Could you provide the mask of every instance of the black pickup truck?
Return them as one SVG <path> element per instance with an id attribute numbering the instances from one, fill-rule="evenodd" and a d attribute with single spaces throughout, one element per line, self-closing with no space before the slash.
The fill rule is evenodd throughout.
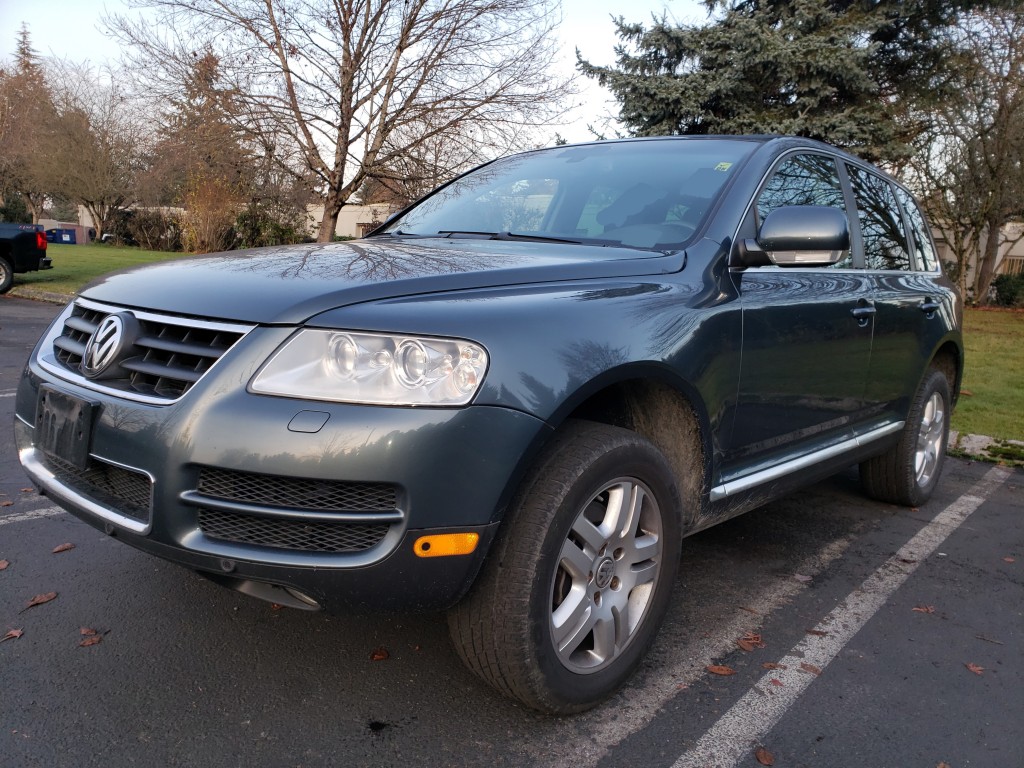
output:
<path id="1" fill-rule="evenodd" d="M 42 225 L 0 223 L 0 295 L 5 293 L 12 287 L 14 274 L 53 268 L 51 259 L 46 256 L 47 241 Z"/>

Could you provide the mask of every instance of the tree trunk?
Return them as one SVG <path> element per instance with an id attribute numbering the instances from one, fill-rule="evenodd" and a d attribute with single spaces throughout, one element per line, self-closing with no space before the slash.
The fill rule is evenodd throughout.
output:
<path id="1" fill-rule="evenodd" d="M 993 280 L 998 259 L 1001 236 L 1001 222 L 990 219 L 987 225 L 987 234 L 984 249 L 980 251 L 981 260 L 977 267 L 975 279 L 974 294 L 975 302 L 979 305 L 984 306 L 989 304 L 989 289 Z"/>
<path id="2" fill-rule="evenodd" d="M 344 203 L 339 201 L 337 192 L 332 189 L 328 194 L 324 202 L 324 212 L 319 227 L 317 241 L 322 243 L 331 242 L 335 236 L 339 215 Z"/>

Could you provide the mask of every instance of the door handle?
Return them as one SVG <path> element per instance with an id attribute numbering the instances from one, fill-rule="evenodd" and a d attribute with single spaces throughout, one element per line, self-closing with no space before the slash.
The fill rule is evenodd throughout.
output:
<path id="1" fill-rule="evenodd" d="M 940 309 L 941 305 L 935 298 L 926 298 L 919 306 L 920 310 L 926 313 L 926 315 L 930 316 Z"/>
<path id="2" fill-rule="evenodd" d="M 859 306 L 851 310 L 851 314 L 858 322 L 861 326 L 865 326 L 876 312 L 876 308 L 873 306 Z"/>

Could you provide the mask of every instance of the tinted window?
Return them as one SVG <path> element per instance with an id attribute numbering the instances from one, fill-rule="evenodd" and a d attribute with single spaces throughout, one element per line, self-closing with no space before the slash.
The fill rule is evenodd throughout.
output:
<path id="1" fill-rule="evenodd" d="M 545 150 L 506 158 L 478 169 L 444 187 L 388 226 L 386 232 L 403 235 L 432 235 L 449 232 L 499 232 L 621 244 L 643 248 L 669 248 L 681 245 L 693 236 L 712 206 L 713 201 L 743 159 L 758 145 L 750 142 L 725 140 L 665 140 L 630 143 L 610 143 Z"/>
<path id="2" fill-rule="evenodd" d="M 790 157 L 778 166 L 762 190 L 757 201 L 757 213 L 760 222 L 771 212 L 780 207 L 811 205 L 833 207 L 845 211 L 845 203 L 835 161 L 831 158 L 820 155 L 809 154 Z M 839 268 L 852 268 L 852 258 L 848 253 L 844 260 L 833 266 Z"/>
<path id="3" fill-rule="evenodd" d="M 911 241 L 920 267 L 927 271 L 936 271 L 939 266 L 937 254 L 924 217 L 916 202 L 906 191 L 897 188 L 896 193 L 907 214 L 909 222 Z"/>
<path id="4" fill-rule="evenodd" d="M 882 178 L 859 168 L 848 166 L 857 204 L 863 242 L 866 268 L 880 270 L 911 270 L 910 254 L 901 214 L 891 185 Z"/>

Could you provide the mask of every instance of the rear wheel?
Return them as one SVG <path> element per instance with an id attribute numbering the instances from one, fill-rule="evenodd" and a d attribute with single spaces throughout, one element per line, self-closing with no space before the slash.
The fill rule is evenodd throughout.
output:
<path id="1" fill-rule="evenodd" d="M 4 258 L 0 257 L 0 294 L 4 294 L 11 289 L 13 282 L 13 270 L 10 264 Z"/>
<path id="2" fill-rule="evenodd" d="M 679 497 L 671 470 L 660 452 L 642 437 L 627 430 L 585 422 L 573 422 L 562 431 L 525 484 L 510 512 L 509 525 L 490 555 L 471 594 L 448 614 L 452 640 L 468 667 L 492 686 L 536 709 L 555 714 L 579 712 L 601 702 L 627 680 L 640 661 L 663 620 L 675 576 L 680 542 Z"/>
<path id="3" fill-rule="evenodd" d="M 869 495 L 883 501 L 910 506 L 919 506 L 929 499 L 937 484 L 944 462 L 948 436 L 951 399 L 948 380 L 942 372 L 930 368 L 915 396 L 899 442 L 883 455 L 865 461 L 860 466 L 861 481 Z"/>

